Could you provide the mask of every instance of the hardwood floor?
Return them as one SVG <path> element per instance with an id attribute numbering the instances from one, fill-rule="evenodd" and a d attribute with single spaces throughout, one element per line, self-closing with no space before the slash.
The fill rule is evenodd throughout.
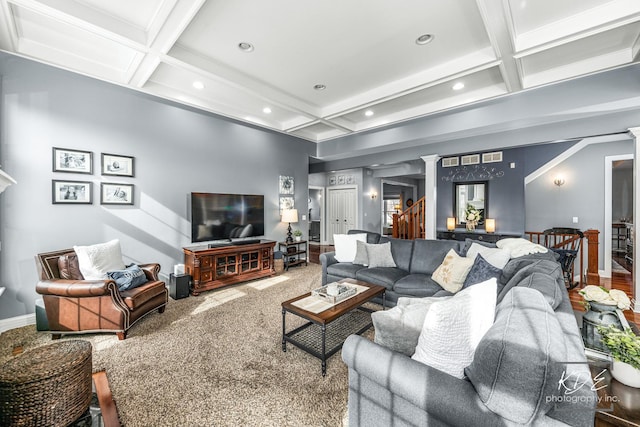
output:
<path id="1" fill-rule="evenodd" d="M 616 289 L 623 290 L 631 299 L 633 294 L 632 290 L 633 282 L 633 278 L 632 274 L 617 273 L 613 272 L 611 278 L 601 278 L 601 286 L 602 286 L 608 289 Z M 569 292 L 569 294 L 574 310 L 584 311 L 584 308 L 582 304 L 583 298 L 578 292 L 580 288 L 575 288 Z M 627 320 L 636 324 L 636 325 L 640 325 L 640 313 L 635 313 L 631 310 L 625 310 L 624 313 Z"/>

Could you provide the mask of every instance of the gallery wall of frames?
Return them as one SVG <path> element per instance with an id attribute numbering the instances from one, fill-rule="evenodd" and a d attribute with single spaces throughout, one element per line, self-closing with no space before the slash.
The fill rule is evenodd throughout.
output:
<path id="1" fill-rule="evenodd" d="M 93 204 L 93 182 L 79 179 L 52 179 L 52 204 Z M 53 147 L 52 151 L 53 169 L 54 173 L 93 175 L 93 152 L 66 148 Z M 134 178 L 135 174 L 135 159 L 131 156 L 107 153 L 100 153 L 100 174 L 105 177 Z M 134 205 L 134 184 L 129 182 L 121 182 L 101 181 L 100 186 L 100 205 Z"/>

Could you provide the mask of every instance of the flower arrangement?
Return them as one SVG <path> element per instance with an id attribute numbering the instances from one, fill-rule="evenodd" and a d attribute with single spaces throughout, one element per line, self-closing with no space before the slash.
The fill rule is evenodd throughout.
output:
<path id="1" fill-rule="evenodd" d="M 481 214 L 479 210 L 474 207 L 470 204 L 468 204 L 465 210 L 465 214 L 466 228 L 469 230 L 474 230 L 477 225 L 481 219 Z"/>
<path id="2" fill-rule="evenodd" d="M 593 302 L 616 307 L 622 310 L 626 310 L 631 308 L 631 302 L 626 293 L 620 290 L 614 289 L 609 290 L 601 286 L 589 285 L 579 291 L 585 300 L 586 304 Z"/>

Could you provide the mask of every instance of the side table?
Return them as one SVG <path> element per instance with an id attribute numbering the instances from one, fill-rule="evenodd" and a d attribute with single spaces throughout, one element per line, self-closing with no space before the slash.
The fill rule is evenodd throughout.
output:
<path id="1" fill-rule="evenodd" d="M 300 240 L 302 241 L 286 242 L 278 242 L 278 250 L 283 252 L 284 260 L 285 270 L 289 270 L 289 267 L 303 264 L 308 265 L 308 245 L 306 240 Z"/>

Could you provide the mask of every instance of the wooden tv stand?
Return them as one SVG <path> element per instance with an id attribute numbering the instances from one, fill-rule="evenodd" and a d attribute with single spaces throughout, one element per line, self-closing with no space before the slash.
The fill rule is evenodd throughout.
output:
<path id="1" fill-rule="evenodd" d="M 273 258 L 273 251 L 276 241 L 261 240 L 257 243 L 241 244 L 226 244 L 183 248 L 185 256 L 185 273 L 192 276 L 192 284 L 190 290 L 192 295 L 197 296 L 201 292 L 254 279 L 265 277 L 275 274 Z"/>

